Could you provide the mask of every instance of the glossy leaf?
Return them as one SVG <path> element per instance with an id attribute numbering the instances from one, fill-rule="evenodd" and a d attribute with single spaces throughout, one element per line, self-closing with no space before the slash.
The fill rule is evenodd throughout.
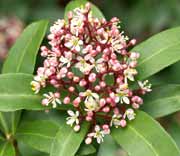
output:
<path id="1" fill-rule="evenodd" d="M 3 142 L 1 143 L 0 144 L 0 156 L 15 156 L 15 150 L 12 144 L 8 142 Z"/>
<path id="2" fill-rule="evenodd" d="M 144 99 L 144 103 L 142 107 L 143 110 L 149 114 L 154 117 L 160 117 L 165 116 L 178 111 L 180 110 L 180 85 L 172 84 L 167 84 L 169 85 L 165 85 L 154 87 L 152 92 L 146 95 Z"/>
<path id="3" fill-rule="evenodd" d="M 78 150 L 88 130 L 88 126 L 89 127 L 87 123 L 83 123 L 85 124 L 82 124 L 80 132 L 76 133 L 77 132 L 74 132 L 73 128 L 67 125 L 64 125 L 61 127 L 56 135 L 52 145 L 51 150 L 50 156 L 74 156 L 75 154 Z"/>
<path id="4" fill-rule="evenodd" d="M 18 141 L 18 145 L 20 156 L 49 156 L 49 154 L 38 151 L 28 146 L 20 141 Z"/>
<path id="5" fill-rule="evenodd" d="M 25 73 L 33 73 L 36 60 L 36 56 L 39 48 L 44 36 L 48 25 L 48 21 L 44 20 L 41 20 L 43 21 L 33 23 L 27 27 L 17 41 L 10 51 L 7 59 L 4 64 L 2 72 L 5 73 L 20 73 L 18 72 Z"/>
<path id="6" fill-rule="evenodd" d="M 21 124 L 18 129 L 17 134 L 17 138 L 24 143 L 36 149 L 37 150 L 44 152 L 50 153 L 50 148 L 53 140 L 55 136 L 55 135 L 59 129 L 59 125 L 51 121 L 45 120 L 35 120 L 37 121 L 29 122 L 25 122 L 21 123 Z"/>
<path id="7" fill-rule="evenodd" d="M 100 144 L 100 147 L 98 151 L 98 156 L 111 156 L 109 155 L 113 156 L 116 156 L 118 149 L 120 149 L 120 148 L 116 143 L 113 138 L 109 135 L 107 135 L 106 137 L 105 135 L 104 142 Z"/>
<path id="8" fill-rule="evenodd" d="M 161 126 L 154 120 L 148 115 L 144 112 L 138 111 L 137 113 L 136 120 L 135 120 L 130 123 L 129 123 L 127 127 L 123 129 L 121 128 L 116 129 L 116 128 L 112 130 L 112 135 L 115 140 L 119 144 L 128 152 L 129 156 L 138 156 L 142 155 L 149 156 L 179 156 L 180 152 L 177 146 L 173 140 Z"/>
<path id="9" fill-rule="evenodd" d="M 158 72 L 168 66 L 180 60 L 180 27 L 178 27 L 176 28 L 170 29 L 162 32 L 152 37 L 133 48 L 132 51 L 136 51 L 140 53 L 141 55 L 140 60 L 139 58 L 138 68 L 137 68 L 139 72 L 138 77 L 140 79 L 144 79 Z"/>
<path id="10" fill-rule="evenodd" d="M 85 156 L 95 153 L 96 151 L 95 147 L 92 145 L 90 145 L 82 144 L 79 149 L 77 153 L 76 152 L 76 156 Z"/>
<path id="11" fill-rule="evenodd" d="M 48 106 L 50 107 L 45 107 L 41 105 L 42 95 L 43 94 L 39 94 L 35 95 L 31 90 L 30 82 L 32 81 L 33 77 L 32 75 L 26 74 L 16 73 L 18 74 L 6 74 L 0 75 L 0 111 L 13 111 L 22 109 L 35 110 L 44 110 L 52 107 Z M 61 105 L 59 109 L 66 109 L 70 107 L 70 106 L 65 105 Z"/>
<path id="12" fill-rule="evenodd" d="M 180 148 L 180 124 L 176 121 L 174 121 L 169 125 L 168 130 L 169 133 L 175 141 L 179 148 Z"/>
<path id="13" fill-rule="evenodd" d="M 84 5 L 89 1 L 85 0 L 71 0 L 73 1 L 69 2 L 65 9 L 65 15 L 64 16 L 66 20 L 67 18 L 68 12 L 71 11 L 72 11 L 76 8 L 80 7 Z M 104 16 L 103 14 L 95 5 L 91 4 L 92 11 L 92 15 L 97 18 L 101 19 L 105 17 Z"/>
<path id="14" fill-rule="evenodd" d="M 48 21 L 43 20 L 45 21 L 40 21 L 32 24 L 27 27 L 19 38 L 11 49 L 3 67 L 2 72 L 5 73 L 25 73 L 32 74 L 34 70 L 36 59 L 37 53 L 46 31 L 48 25 Z M 1 112 L 1 116 L 4 116 L 6 122 L 9 123 L 8 127 L 10 132 L 12 132 L 12 134 L 15 134 L 17 126 L 19 122 L 21 111 L 17 111 L 13 112 Z"/>

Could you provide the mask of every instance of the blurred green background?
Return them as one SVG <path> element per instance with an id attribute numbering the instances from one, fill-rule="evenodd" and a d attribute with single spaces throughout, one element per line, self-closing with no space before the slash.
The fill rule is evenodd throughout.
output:
<path id="1" fill-rule="evenodd" d="M 180 25 L 180 0 L 135 0 L 137 1 L 131 0 L 92 0 L 92 2 L 96 4 L 103 12 L 106 18 L 109 19 L 114 16 L 116 16 L 120 18 L 127 34 L 136 38 L 141 40 L 147 37 L 164 29 L 175 26 Z M 53 20 L 63 17 L 64 7 L 70 0 L 0 0 L 0 15 L 11 15 L 19 17 L 22 21 L 26 24 L 39 19 L 46 18 Z"/>

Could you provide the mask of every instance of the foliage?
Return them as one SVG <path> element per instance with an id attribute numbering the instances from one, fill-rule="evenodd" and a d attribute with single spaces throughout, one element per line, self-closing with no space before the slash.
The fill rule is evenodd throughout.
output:
<path id="1" fill-rule="evenodd" d="M 179 143 L 178 139 L 179 135 L 178 131 L 180 127 L 177 123 L 169 130 L 175 140 L 175 142 L 168 133 L 152 117 L 163 117 L 172 113 L 180 110 L 179 91 L 179 82 L 177 78 L 173 78 L 168 83 L 167 79 L 163 78 L 161 70 L 168 66 L 172 65 L 180 60 L 180 42 L 179 38 L 180 34 L 180 28 L 178 27 L 160 33 L 143 42 L 133 49 L 141 53 L 141 61 L 138 67 L 141 74 L 139 78 L 143 79 L 154 75 L 151 77 L 158 85 L 153 86 L 153 92 L 145 97 L 143 111 L 137 112 L 137 119 L 131 123 L 124 129 L 113 129 L 111 141 L 113 142 L 111 146 L 104 146 L 108 141 L 101 145 L 84 145 L 83 140 L 86 133 L 88 125 L 84 124 L 80 133 L 74 133 L 65 123 L 63 110 L 68 108 L 59 107 L 55 112 L 50 109 L 48 113 L 41 110 L 46 110 L 40 104 L 42 94 L 34 95 L 30 89 L 29 85 L 32 79 L 35 66 L 38 50 L 46 31 L 48 23 L 47 21 L 39 21 L 28 26 L 11 50 L 7 59 L 3 67 L 3 74 L 0 75 L 0 119 L 0 155 L 5 156 L 23 156 L 27 155 L 34 156 L 46 155 L 55 156 L 67 156 L 96 155 L 101 156 L 104 148 L 112 148 L 113 152 L 117 150 L 118 144 L 131 156 L 138 156 L 142 155 L 151 156 L 180 156 L 180 151 L 178 147 Z M 69 11 L 73 5 L 81 4 L 75 0 L 70 3 L 71 7 L 67 6 Z M 173 68 L 171 75 L 178 71 Z M 160 84 L 162 79 L 164 84 Z"/>

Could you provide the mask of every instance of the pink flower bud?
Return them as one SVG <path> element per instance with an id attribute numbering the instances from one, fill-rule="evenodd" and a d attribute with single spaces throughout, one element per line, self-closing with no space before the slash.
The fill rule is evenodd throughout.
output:
<path id="1" fill-rule="evenodd" d="M 80 86 L 82 87 L 86 85 L 87 84 L 86 80 L 82 79 L 79 83 Z"/>
<path id="2" fill-rule="evenodd" d="M 91 73 L 88 78 L 89 81 L 91 82 L 95 82 L 96 80 L 96 74 L 95 73 Z"/>
<path id="3" fill-rule="evenodd" d="M 91 111 L 90 111 L 86 113 L 88 114 L 87 115 L 90 117 L 91 117 L 95 114 Z"/>
<path id="4" fill-rule="evenodd" d="M 50 82 L 50 84 L 55 85 L 59 82 L 54 79 L 51 79 Z"/>
<path id="5" fill-rule="evenodd" d="M 45 98 L 45 99 L 42 100 L 42 105 L 47 106 L 48 106 L 49 102 L 49 100 Z"/>
<path id="6" fill-rule="evenodd" d="M 102 88 L 104 88 L 106 85 L 105 81 L 100 81 L 99 83 Z"/>
<path id="7" fill-rule="evenodd" d="M 112 59 L 117 59 L 117 57 L 115 53 L 112 53 L 111 56 Z"/>
<path id="8" fill-rule="evenodd" d="M 77 83 L 79 82 L 80 78 L 76 76 L 74 76 L 73 81 Z"/>
<path id="9" fill-rule="evenodd" d="M 72 86 L 71 86 L 67 89 L 71 92 L 74 92 L 75 88 Z"/>
<path id="10" fill-rule="evenodd" d="M 74 127 L 74 131 L 77 132 L 80 130 L 80 125 L 75 125 Z"/>
<path id="11" fill-rule="evenodd" d="M 102 88 L 98 85 L 96 85 L 95 88 L 96 91 L 98 91 Z"/>
<path id="12" fill-rule="evenodd" d="M 138 59 L 140 56 L 140 54 L 135 52 L 133 52 L 130 54 L 130 58 L 133 59 Z"/>
<path id="13" fill-rule="evenodd" d="M 131 61 L 129 65 L 131 68 L 135 68 L 137 65 L 137 61 L 133 61 L 132 62 Z"/>
<path id="14" fill-rule="evenodd" d="M 111 109 L 107 106 L 103 108 L 102 111 L 106 113 L 108 113 L 110 110 Z"/>
<path id="15" fill-rule="evenodd" d="M 85 139 L 85 142 L 87 145 L 92 143 L 92 138 L 88 137 Z"/>
<path id="16" fill-rule="evenodd" d="M 124 120 L 120 120 L 120 125 L 121 127 L 125 127 L 127 124 L 126 120 L 122 119 Z"/>
<path id="17" fill-rule="evenodd" d="M 97 45 L 96 50 L 98 53 L 101 52 L 101 46 L 98 46 Z"/>
<path id="18" fill-rule="evenodd" d="M 75 73 L 69 72 L 68 71 L 67 76 L 70 80 L 71 79 L 73 78 L 74 74 Z"/>
<path id="19" fill-rule="evenodd" d="M 140 104 L 134 103 L 133 102 L 132 107 L 135 109 L 139 109 L 140 106 L 138 105 Z"/>
<path id="20" fill-rule="evenodd" d="M 78 107 L 80 102 L 81 102 L 81 98 L 79 97 L 78 97 L 74 99 L 73 102 L 74 107 Z"/>
<path id="21" fill-rule="evenodd" d="M 60 98 L 60 93 L 56 92 L 55 94 L 54 92 L 54 95 L 56 98 Z"/>
<path id="22" fill-rule="evenodd" d="M 135 45 L 137 41 L 135 40 L 137 39 L 132 39 L 130 42 L 130 44 Z"/>
<path id="23" fill-rule="evenodd" d="M 86 121 L 92 121 L 92 117 L 90 116 L 86 116 Z"/>
<path id="24" fill-rule="evenodd" d="M 69 104 L 70 102 L 70 96 L 69 98 L 68 96 L 64 98 L 63 103 L 65 104 Z"/>
<path id="25" fill-rule="evenodd" d="M 114 111 L 114 114 L 118 115 L 120 113 L 118 108 L 116 108 L 118 107 L 114 108 L 113 113 Z"/>
<path id="26" fill-rule="evenodd" d="M 106 100 L 107 103 L 111 103 L 112 101 L 113 100 L 109 97 L 107 97 Z"/>
<path id="27" fill-rule="evenodd" d="M 99 102 L 100 106 L 100 107 L 104 107 L 105 103 L 106 105 L 106 100 L 103 98 L 101 98 Z"/>

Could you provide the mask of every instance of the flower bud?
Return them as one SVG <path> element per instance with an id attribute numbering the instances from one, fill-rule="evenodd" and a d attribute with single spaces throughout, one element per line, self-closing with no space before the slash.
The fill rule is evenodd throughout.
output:
<path id="1" fill-rule="evenodd" d="M 87 145 L 92 143 L 92 138 L 88 137 L 85 139 L 85 142 Z"/>
<path id="2" fill-rule="evenodd" d="M 70 102 L 70 96 L 69 98 L 68 96 L 64 98 L 63 103 L 65 104 L 69 104 Z"/>

